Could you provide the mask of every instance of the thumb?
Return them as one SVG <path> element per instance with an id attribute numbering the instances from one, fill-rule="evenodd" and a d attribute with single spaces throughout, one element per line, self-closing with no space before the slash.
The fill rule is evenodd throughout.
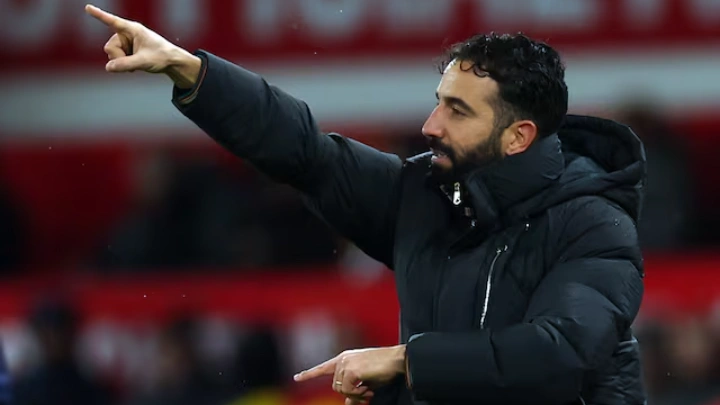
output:
<path id="1" fill-rule="evenodd" d="M 115 73 L 126 72 L 131 72 L 137 70 L 144 70 L 146 67 L 146 62 L 142 56 L 143 55 L 133 55 L 122 57 L 117 58 L 110 61 L 106 64 L 106 71 Z"/>

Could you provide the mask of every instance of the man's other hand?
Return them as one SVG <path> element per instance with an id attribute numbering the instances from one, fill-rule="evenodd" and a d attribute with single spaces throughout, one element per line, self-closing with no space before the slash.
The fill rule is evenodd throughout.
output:
<path id="1" fill-rule="evenodd" d="M 332 376 L 332 389 L 337 392 L 347 397 L 345 405 L 353 405 L 365 403 L 373 395 L 371 388 L 384 385 L 393 380 L 396 376 L 405 372 L 405 345 L 398 346 L 345 351 L 339 355 L 321 364 L 296 374 L 294 378 L 298 383 L 324 376 Z"/>

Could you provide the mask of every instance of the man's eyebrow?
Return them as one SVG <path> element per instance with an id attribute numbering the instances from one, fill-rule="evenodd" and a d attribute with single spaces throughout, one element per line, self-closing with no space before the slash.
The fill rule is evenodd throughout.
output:
<path id="1" fill-rule="evenodd" d="M 442 98 L 444 102 L 453 106 L 459 107 L 470 115 L 478 115 L 471 106 L 461 98 L 452 96 L 443 96 Z M 436 91 L 436 98 L 440 101 L 440 96 Z"/>

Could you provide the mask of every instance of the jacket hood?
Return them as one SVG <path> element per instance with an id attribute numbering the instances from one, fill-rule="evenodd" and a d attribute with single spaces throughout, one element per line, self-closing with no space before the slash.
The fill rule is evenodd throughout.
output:
<path id="1" fill-rule="evenodd" d="M 477 217 L 484 222 L 501 218 L 505 221 L 512 221 L 531 217 L 551 207 L 575 198 L 590 195 L 601 196 L 617 204 L 637 222 L 640 216 L 646 176 L 646 157 L 642 142 L 629 127 L 607 119 L 586 116 L 568 115 L 563 126 L 557 133 L 540 140 L 523 153 L 510 156 L 494 165 L 471 172 L 464 182 Z"/>
<path id="2" fill-rule="evenodd" d="M 637 222 L 640 218 L 647 173 L 646 153 L 642 141 L 629 127 L 613 121 L 594 117 L 570 116 L 558 134 L 566 162 L 566 169 L 558 184 L 550 192 L 546 204 L 555 204 L 582 195 L 600 195 L 618 204 Z"/>

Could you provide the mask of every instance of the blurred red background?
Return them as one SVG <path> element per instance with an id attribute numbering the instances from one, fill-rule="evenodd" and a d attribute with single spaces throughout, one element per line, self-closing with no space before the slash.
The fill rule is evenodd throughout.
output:
<path id="1" fill-rule="evenodd" d="M 203 398 L 208 403 L 256 403 L 339 402 L 324 385 L 308 392 L 289 383 L 291 373 L 351 347 L 392 344 L 397 340 L 397 306 L 391 274 L 313 219 L 290 190 L 272 183 L 216 145 L 173 109 L 168 79 L 146 75 L 110 75 L 104 72 L 106 28 L 85 16 L 80 2 L 1 0 L 0 7 L 0 219 L 5 225 L 1 242 L 0 333 L 13 378 L 21 395 L 37 381 L 51 350 L 42 335 L 50 328 L 64 331 L 73 313 L 81 319 L 67 350 L 87 385 L 111 387 L 101 403 L 182 403 Z M 718 171 L 715 142 L 720 126 L 720 5 L 714 1 L 656 0 L 247 0 L 179 1 L 101 0 L 94 4 L 143 23 L 186 49 L 203 48 L 258 72 L 310 105 L 323 127 L 405 156 L 424 151 L 420 128 L 434 102 L 433 93 L 439 77 L 432 63 L 445 46 L 478 32 L 524 32 L 548 42 L 565 54 L 572 112 L 616 118 L 631 125 L 647 144 L 650 181 L 641 238 L 646 254 L 646 297 L 636 326 L 643 349 L 651 404 L 708 404 L 720 395 L 720 232 Z"/>

